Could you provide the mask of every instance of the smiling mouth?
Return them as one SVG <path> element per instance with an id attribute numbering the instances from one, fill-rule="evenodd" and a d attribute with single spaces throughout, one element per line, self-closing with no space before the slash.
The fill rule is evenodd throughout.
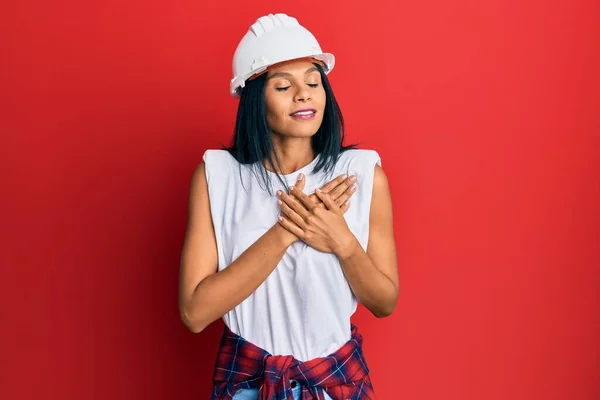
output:
<path id="1" fill-rule="evenodd" d="M 314 117 L 316 113 L 316 109 L 304 109 L 296 111 L 294 113 L 290 114 L 291 117 L 297 119 L 310 119 Z"/>

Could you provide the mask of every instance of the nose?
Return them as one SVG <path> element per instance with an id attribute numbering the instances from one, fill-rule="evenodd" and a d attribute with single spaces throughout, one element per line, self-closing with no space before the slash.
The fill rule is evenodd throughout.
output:
<path id="1" fill-rule="evenodd" d="M 310 93 L 307 87 L 303 86 L 300 86 L 296 91 L 295 95 L 294 96 L 294 101 L 299 102 L 305 102 L 309 100 L 310 100 Z"/>

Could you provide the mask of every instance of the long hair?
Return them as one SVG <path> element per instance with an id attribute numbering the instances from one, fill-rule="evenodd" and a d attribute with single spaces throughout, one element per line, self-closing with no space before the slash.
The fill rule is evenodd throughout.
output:
<path id="1" fill-rule="evenodd" d="M 246 82 L 240 97 L 232 146 L 224 148 L 242 165 L 254 165 L 266 189 L 271 193 L 271 177 L 265 165 L 264 160 L 275 173 L 279 181 L 287 188 L 287 184 L 278 173 L 280 162 L 274 150 L 274 144 L 272 138 L 272 132 L 268 124 L 265 100 L 266 73 L 254 79 Z M 312 150 L 319 158 L 313 169 L 314 173 L 322 171 L 327 174 L 332 173 L 339 156 L 345 150 L 356 148 L 356 144 L 344 146 L 344 123 L 342 113 L 337 102 L 330 83 L 321 65 L 314 63 L 321 76 L 322 83 L 326 96 L 326 103 L 322 122 L 318 130 L 311 138 Z"/>

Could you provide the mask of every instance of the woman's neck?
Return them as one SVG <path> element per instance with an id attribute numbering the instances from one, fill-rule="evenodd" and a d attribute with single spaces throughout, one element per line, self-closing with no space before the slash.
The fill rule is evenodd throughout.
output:
<path id="1" fill-rule="evenodd" d="M 311 163 L 314 159 L 316 155 L 313 150 L 310 140 L 305 140 L 294 143 L 275 143 L 275 152 L 280 163 L 279 167 L 275 161 L 275 157 L 273 157 L 273 162 L 275 163 L 275 167 L 279 169 L 277 172 L 281 174 L 289 174 L 298 170 Z M 271 166 L 266 163 L 267 170 L 271 170 Z"/>

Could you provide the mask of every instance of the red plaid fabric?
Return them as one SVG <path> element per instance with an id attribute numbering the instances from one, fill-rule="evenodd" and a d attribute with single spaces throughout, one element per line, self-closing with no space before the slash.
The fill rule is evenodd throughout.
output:
<path id="1" fill-rule="evenodd" d="M 352 325 L 352 338 L 337 351 L 328 356 L 307 361 L 302 363 L 291 356 L 274 356 L 235 334 L 225 326 L 213 376 L 214 389 L 210 400 L 231 400 L 238 389 L 245 388 L 259 388 L 259 400 L 294 400 L 290 380 L 297 381 L 302 387 L 301 400 L 324 400 L 322 389 L 334 400 L 376 400 L 368 372 L 369 372 L 362 353 L 362 337 L 358 332 L 356 326 Z"/>

